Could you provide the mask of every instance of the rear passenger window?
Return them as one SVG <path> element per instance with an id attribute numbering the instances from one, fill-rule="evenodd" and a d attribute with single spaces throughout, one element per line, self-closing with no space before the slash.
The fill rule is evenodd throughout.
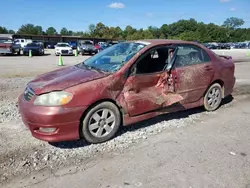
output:
<path id="1" fill-rule="evenodd" d="M 180 67 L 193 65 L 202 63 L 209 62 L 210 60 L 210 58 L 206 52 L 202 49 L 196 46 L 192 45 L 181 45 L 177 47 L 178 49 L 178 50 L 175 61 L 175 67 Z"/>

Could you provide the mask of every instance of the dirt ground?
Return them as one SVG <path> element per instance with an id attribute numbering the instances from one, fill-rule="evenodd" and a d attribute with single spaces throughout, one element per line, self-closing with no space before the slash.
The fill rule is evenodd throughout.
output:
<path id="1" fill-rule="evenodd" d="M 58 57 L 51 55 L 50 56 L 27 58 L 29 57 L 0 57 L 0 169 L 0 187 L 6 188 L 37 187 L 66 188 L 70 187 L 74 188 L 83 187 L 93 188 L 100 187 L 121 188 L 144 187 L 199 188 L 204 187 L 243 188 L 250 187 L 250 155 L 249 151 L 250 97 L 250 62 L 241 62 L 236 64 L 236 74 L 237 80 L 233 96 L 226 99 L 221 108 L 214 112 L 208 113 L 199 108 L 162 116 L 121 129 L 116 138 L 103 144 L 89 145 L 82 141 L 64 142 L 53 144 L 40 141 L 32 137 L 21 121 L 16 110 L 16 99 L 23 90 L 26 83 L 36 75 L 56 68 Z M 77 56 L 79 57 L 64 57 L 63 59 L 66 65 L 73 65 L 87 57 Z"/>

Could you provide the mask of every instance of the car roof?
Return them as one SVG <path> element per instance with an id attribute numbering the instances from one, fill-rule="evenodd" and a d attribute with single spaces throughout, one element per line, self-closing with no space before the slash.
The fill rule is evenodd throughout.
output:
<path id="1" fill-rule="evenodd" d="M 139 42 L 146 43 L 150 43 L 150 45 L 154 45 L 169 44 L 181 44 L 179 43 L 184 44 L 196 44 L 196 45 L 200 43 L 188 41 L 178 40 L 161 39 L 144 39 L 142 40 L 135 40 L 132 42 Z"/>

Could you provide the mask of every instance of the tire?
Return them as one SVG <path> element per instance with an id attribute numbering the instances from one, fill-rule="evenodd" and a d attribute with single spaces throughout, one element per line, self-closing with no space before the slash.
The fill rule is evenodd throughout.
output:
<path id="1" fill-rule="evenodd" d="M 18 50 L 17 55 L 20 55 L 22 53 L 19 51 Z"/>
<path id="2" fill-rule="evenodd" d="M 221 104 L 222 98 L 222 88 L 220 84 L 216 83 L 212 85 L 211 85 L 207 91 L 204 97 L 204 106 L 205 110 L 209 111 L 213 111 L 217 109 L 218 109 Z"/>
<path id="3" fill-rule="evenodd" d="M 82 135 L 88 143 L 93 143 L 93 144 L 105 142 L 105 141 L 109 140 L 114 137 L 118 130 L 120 126 L 121 122 L 121 117 L 120 112 L 116 105 L 110 102 L 103 102 L 96 105 L 89 110 L 83 120 L 82 123 L 81 131 Z M 105 111 L 106 113 L 103 112 Z"/>

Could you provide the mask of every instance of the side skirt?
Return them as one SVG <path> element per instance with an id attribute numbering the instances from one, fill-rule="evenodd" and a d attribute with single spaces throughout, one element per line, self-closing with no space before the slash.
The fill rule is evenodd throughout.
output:
<path id="1" fill-rule="evenodd" d="M 133 124 L 137 122 L 143 121 L 160 115 L 170 113 L 179 111 L 183 111 L 189 109 L 201 106 L 203 106 L 203 99 L 205 98 L 201 98 L 199 101 L 192 103 L 185 104 L 183 105 L 179 103 L 174 104 L 168 107 L 155 111 L 147 113 L 132 117 L 129 116 L 129 114 L 125 114 L 123 117 L 123 125 L 125 126 Z"/>

